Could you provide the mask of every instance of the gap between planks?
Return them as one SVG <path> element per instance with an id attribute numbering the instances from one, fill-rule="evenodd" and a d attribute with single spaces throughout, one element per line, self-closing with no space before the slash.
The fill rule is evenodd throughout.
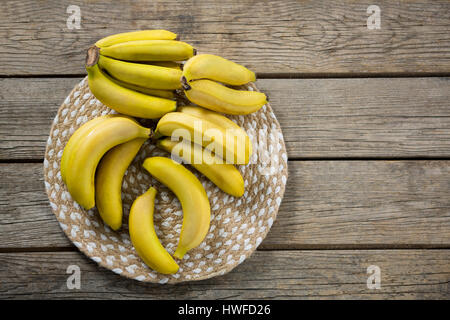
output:
<path id="1" fill-rule="evenodd" d="M 450 161 L 450 157 L 440 157 L 436 156 L 426 157 L 397 157 L 399 156 L 391 157 L 348 157 L 350 158 L 342 157 L 288 157 L 288 161 L 300 161 L 304 162 L 311 161 Z M 0 159 L 0 164 L 17 164 L 24 163 L 22 164 L 32 163 L 43 163 L 44 159 L 43 158 L 29 159 L 22 159 Z"/>
<path id="2" fill-rule="evenodd" d="M 364 250 L 436 250 L 450 250 L 450 245 L 446 244 L 441 245 L 439 244 L 398 244 L 400 245 L 392 244 L 363 244 L 359 245 L 351 244 L 340 244 L 336 245 L 330 244 L 308 245 L 310 244 L 300 245 L 266 245 L 263 244 L 256 250 L 261 251 L 328 251 L 347 250 L 351 251 Z M 57 252 L 79 252 L 78 248 L 74 246 L 64 246 L 62 247 L 34 247 L 0 248 L 0 253 L 34 253 Z"/>
<path id="3" fill-rule="evenodd" d="M 366 73 L 354 72 L 356 73 L 256 73 L 257 79 L 316 79 L 352 79 L 359 78 L 363 79 L 370 78 L 416 78 L 439 77 L 450 77 L 450 72 L 386 72 L 378 73 L 374 72 Z M 0 74 L 0 79 L 5 78 L 21 79 L 22 78 L 79 78 L 84 77 L 88 74 L 82 73 L 78 74 L 18 74 L 14 75 Z"/>

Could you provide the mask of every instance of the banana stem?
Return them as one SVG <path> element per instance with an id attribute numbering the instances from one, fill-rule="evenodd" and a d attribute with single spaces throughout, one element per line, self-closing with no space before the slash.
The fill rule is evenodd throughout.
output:
<path id="1" fill-rule="evenodd" d="M 180 80 L 181 82 L 182 88 L 185 90 L 190 90 L 191 88 L 191 86 L 189 85 L 187 80 L 185 76 L 182 76 Z"/>
<path id="2" fill-rule="evenodd" d="M 163 138 L 163 135 L 157 131 L 152 131 L 151 134 L 150 138 L 154 141 L 155 141 L 161 138 L 162 136 Z"/>
<path id="3" fill-rule="evenodd" d="M 85 60 L 86 67 L 91 67 L 97 64 L 99 57 L 99 48 L 94 45 L 87 50 L 86 61 Z"/>
<path id="4" fill-rule="evenodd" d="M 150 128 L 148 128 L 149 130 L 149 139 L 153 140 L 155 136 L 155 131 Z"/>

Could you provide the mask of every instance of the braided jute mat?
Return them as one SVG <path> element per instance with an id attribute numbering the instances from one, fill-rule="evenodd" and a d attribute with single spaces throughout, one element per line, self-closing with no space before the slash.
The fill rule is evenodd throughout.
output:
<path id="1" fill-rule="evenodd" d="M 169 189 L 152 178 L 141 166 L 146 157 L 157 156 L 170 156 L 167 152 L 158 150 L 150 140 L 146 142 L 125 174 L 122 190 L 124 210 L 123 226 L 117 233 L 104 224 L 95 208 L 87 211 L 80 207 L 70 196 L 60 174 L 60 162 L 64 147 L 74 131 L 87 121 L 99 116 L 115 112 L 104 105 L 94 97 L 89 88 L 86 77 L 71 92 L 59 109 L 53 122 L 47 144 L 44 162 L 45 187 L 48 195 L 51 207 L 61 227 L 72 242 L 85 254 L 101 266 L 123 276 L 141 281 L 159 283 L 163 284 L 205 279 L 225 274 L 249 257 L 266 236 L 276 217 L 284 193 L 287 176 L 287 156 L 281 128 L 269 104 L 264 105 L 257 113 L 244 116 L 233 116 L 229 117 L 247 131 L 253 146 L 253 155 L 249 164 L 237 166 L 244 177 L 246 191 L 243 197 L 237 198 L 228 195 L 220 190 L 206 178 L 187 165 L 186 167 L 198 177 L 204 186 L 211 204 L 211 218 L 210 229 L 205 239 L 200 246 L 188 252 L 181 261 L 177 261 L 180 267 L 179 271 L 172 275 L 159 274 L 146 266 L 136 253 L 129 236 L 128 225 L 129 210 L 134 200 L 151 186 L 155 186 L 158 191 L 155 206 L 155 228 L 160 241 L 169 253 L 173 254 L 177 245 L 182 224 L 182 213 L 179 201 Z M 253 84 L 248 84 L 247 90 L 258 90 Z"/>

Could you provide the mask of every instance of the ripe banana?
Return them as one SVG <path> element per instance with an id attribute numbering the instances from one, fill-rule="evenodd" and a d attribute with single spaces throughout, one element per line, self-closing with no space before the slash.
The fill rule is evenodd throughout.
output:
<path id="1" fill-rule="evenodd" d="M 127 62 L 113 59 L 100 55 L 98 62 L 101 69 L 106 70 L 109 75 L 118 80 L 143 87 L 154 89 L 172 90 L 181 88 L 180 80 L 182 73 L 181 71 L 169 68 L 151 65 Z"/>
<path id="2" fill-rule="evenodd" d="M 177 108 L 177 112 L 189 114 L 199 118 L 207 120 L 215 124 L 220 127 L 230 131 L 234 137 L 235 135 L 237 141 L 245 141 L 245 145 L 248 146 L 248 156 L 250 157 L 252 154 L 252 145 L 250 140 L 246 132 L 238 125 L 228 118 L 221 114 L 204 108 L 193 106 L 181 106 Z"/>
<path id="3" fill-rule="evenodd" d="M 75 147 L 69 158 L 67 166 L 66 179 L 68 190 L 74 200 L 87 210 L 92 208 L 95 204 L 95 171 L 100 160 L 107 151 L 120 144 L 138 138 L 148 138 L 151 134 L 151 130 L 141 126 L 135 121 L 125 117 L 116 116 L 108 119 L 100 123 L 80 138 L 79 142 Z"/>
<path id="4" fill-rule="evenodd" d="M 183 75 L 188 82 L 200 79 L 208 79 L 232 85 L 242 85 L 256 80 L 255 73 L 243 66 L 219 56 L 210 54 L 200 54 L 189 59 L 185 64 L 183 70 Z"/>
<path id="5" fill-rule="evenodd" d="M 97 41 L 95 45 L 98 47 L 105 47 L 124 42 L 142 40 L 173 40 L 177 39 L 177 35 L 169 31 L 163 30 L 141 30 L 143 31 L 138 31 L 121 33 L 108 36 Z"/>
<path id="6" fill-rule="evenodd" d="M 179 267 L 175 261 L 165 249 L 160 242 L 155 231 L 153 219 L 154 213 L 154 203 L 156 192 L 156 188 L 150 187 L 147 192 L 138 197 L 134 202 L 130 210 L 129 221 L 129 226 L 130 238 L 136 251 L 143 261 L 151 268 L 158 272 L 165 274 L 173 274 L 177 272 Z"/>
<path id="7" fill-rule="evenodd" d="M 68 141 L 64 149 L 61 159 L 61 176 L 62 180 L 66 183 L 66 175 L 68 163 L 69 158 L 75 148 L 75 147 L 82 137 L 86 135 L 91 129 L 101 122 L 109 118 L 116 116 L 117 115 L 107 115 L 105 116 L 97 117 L 87 122 L 77 129 L 72 135 Z"/>
<path id="8" fill-rule="evenodd" d="M 236 90 L 225 86 L 210 80 L 197 80 L 187 83 L 187 80 L 183 76 L 182 83 L 186 97 L 192 102 L 198 105 L 211 110 L 227 114 L 238 115 L 246 115 L 257 111 L 268 102 L 265 94 L 257 91 L 250 91 Z"/>
<path id="9" fill-rule="evenodd" d="M 181 71 L 183 67 L 183 65 L 179 63 L 171 61 L 155 61 L 148 63 L 151 65 L 159 66 L 163 67 L 176 69 Z"/>
<path id="10" fill-rule="evenodd" d="M 106 56 L 120 60 L 131 61 L 180 61 L 188 59 L 196 54 L 196 50 L 191 46 L 184 42 L 172 40 L 141 40 L 137 41 L 133 41 L 120 43 L 106 47 L 100 48 L 100 54 Z"/>
<path id="11" fill-rule="evenodd" d="M 168 99 L 172 99 L 176 96 L 175 95 L 174 91 L 168 90 L 153 89 L 142 87 L 125 82 L 119 80 L 112 77 L 105 72 L 103 75 L 110 80 L 121 86 L 134 91 L 138 91 L 138 92 L 153 96 L 160 97 Z"/>
<path id="12" fill-rule="evenodd" d="M 236 135 L 235 130 L 231 130 L 221 127 L 210 121 L 198 118 L 190 114 L 178 112 L 171 112 L 162 117 L 159 121 L 155 130 L 155 137 L 159 138 L 163 136 L 171 136 L 175 139 L 180 137 L 198 144 L 215 153 L 215 155 L 231 164 L 248 164 L 251 152 L 251 147 L 248 139 L 242 135 Z"/>
<path id="13" fill-rule="evenodd" d="M 95 192 L 96 206 L 103 221 L 114 230 L 118 230 L 122 224 L 122 216 L 123 214 L 121 192 L 123 179 L 125 172 L 135 157 L 141 147 L 148 138 L 137 138 L 114 147 L 105 154 L 98 165 L 96 172 L 95 183 Z"/>
<path id="14" fill-rule="evenodd" d="M 157 146 L 161 149 L 166 151 L 179 158 L 183 159 L 184 162 L 192 166 L 210 180 L 223 191 L 235 197 L 241 197 L 244 192 L 244 181 L 242 176 L 234 165 L 223 163 L 223 161 L 204 148 L 188 141 L 180 141 L 182 142 L 173 141 L 168 137 L 157 141 Z M 202 159 L 197 159 L 199 154 Z M 197 160 L 201 160 L 201 162 L 197 162 Z"/>
<path id="15" fill-rule="evenodd" d="M 96 59 L 94 50 L 94 58 L 90 57 L 90 53 L 88 53 L 88 60 L 86 66 L 88 74 L 88 81 L 90 89 L 96 98 L 104 104 L 120 113 L 137 117 L 154 119 L 159 118 L 163 115 L 176 109 L 176 101 L 148 95 L 125 88 L 112 81 L 106 77 L 97 64 L 98 55 Z"/>
<path id="16" fill-rule="evenodd" d="M 142 87 L 128 83 L 115 79 L 104 73 L 105 76 L 110 80 L 125 88 L 142 93 L 152 96 L 160 97 L 162 98 L 171 99 L 175 98 L 175 94 L 174 91 L 168 90 L 153 89 Z"/>
<path id="17" fill-rule="evenodd" d="M 154 157 L 145 159 L 143 166 L 152 176 L 173 191 L 179 200 L 181 204 L 183 212 L 183 222 L 181 230 L 180 239 L 176 250 L 173 256 L 181 260 L 186 252 L 198 246 L 203 240 L 208 233 L 210 222 L 210 204 L 205 190 L 200 182 L 193 173 L 180 164 L 168 158 L 162 157 Z"/>

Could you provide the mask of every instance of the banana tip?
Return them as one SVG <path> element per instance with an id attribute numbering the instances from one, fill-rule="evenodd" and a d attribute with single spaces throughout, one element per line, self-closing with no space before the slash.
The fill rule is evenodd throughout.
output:
<path id="1" fill-rule="evenodd" d="M 174 253 L 173 256 L 174 257 L 181 260 L 187 251 L 186 249 L 178 247 Z"/>

